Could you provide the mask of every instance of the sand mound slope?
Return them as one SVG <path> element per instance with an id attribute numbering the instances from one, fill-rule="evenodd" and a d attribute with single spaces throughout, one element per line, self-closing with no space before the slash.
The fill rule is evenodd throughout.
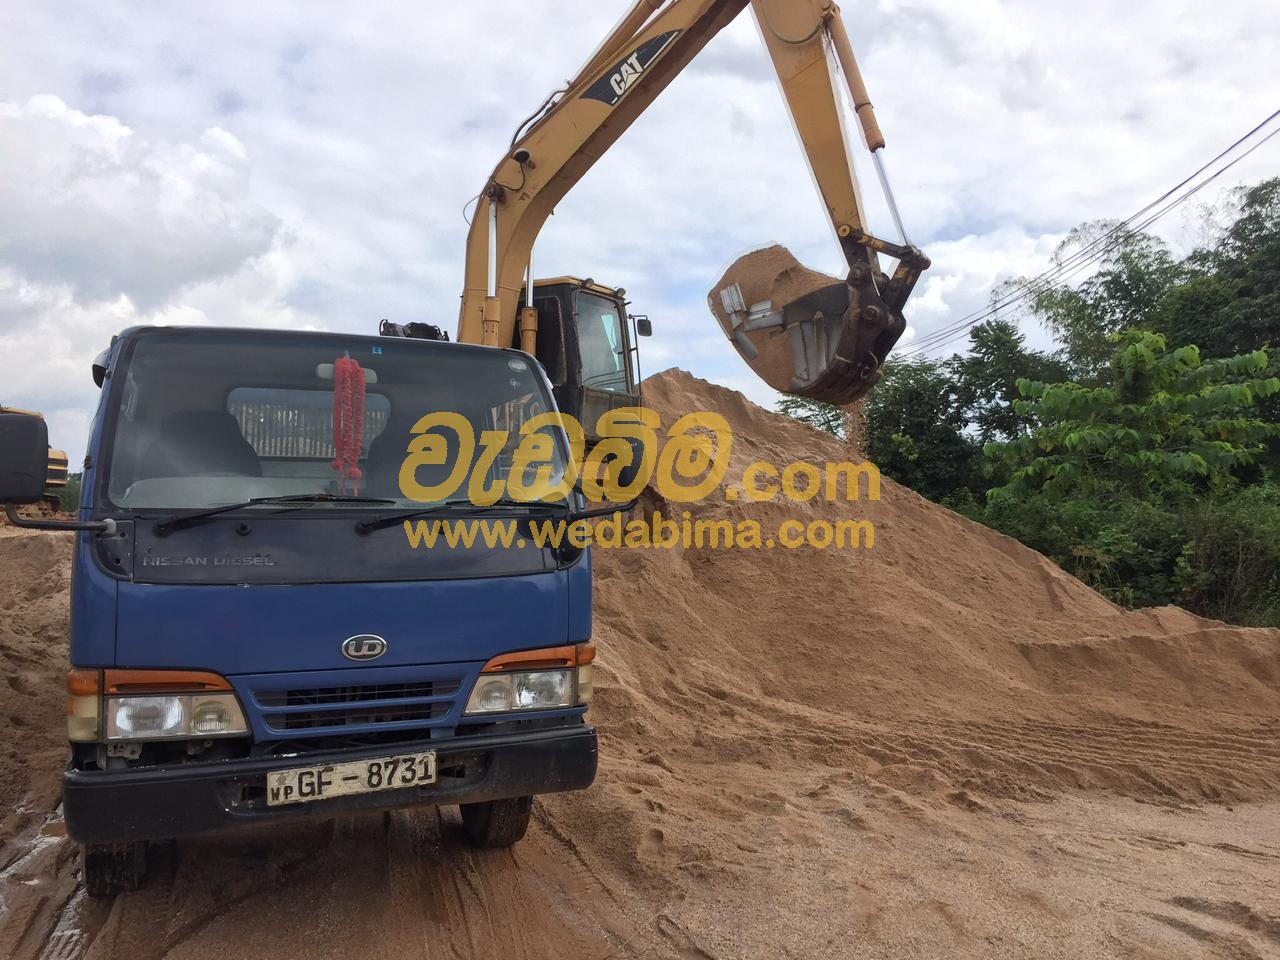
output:
<path id="1" fill-rule="evenodd" d="M 1028 799 L 1066 788 L 1104 789 L 1143 797 L 1228 800 L 1260 795 L 1280 786 L 1278 631 L 1230 628 L 1174 609 L 1125 613 L 1036 553 L 886 480 L 881 503 L 748 504 L 715 499 L 689 508 L 694 517 L 757 518 L 768 531 L 785 519 L 864 518 L 874 522 L 878 539 L 873 550 L 711 550 L 597 551 L 597 640 L 602 650 L 597 720 L 606 738 L 605 756 L 648 755 L 650 779 L 675 764 L 717 771 L 727 762 L 767 769 L 832 766 L 933 793 L 963 790 Z M 841 443 L 682 372 L 669 370 L 646 383 L 646 402 L 662 414 L 664 425 L 693 410 L 719 411 L 734 427 L 731 480 L 751 461 L 825 463 L 849 456 Z"/>
<path id="2" fill-rule="evenodd" d="M 67 667 L 68 592 L 70 569 L 70 544 L 68 535 L 52 536 L 9 528 L 0 532 L 0 726 L 6 733 L 0 740 L 0 811 L 9 811 L 30 792 L 30 804 L 37 807 L 56 798 L 65 749 L 65 698 L 63 680 Z"/>

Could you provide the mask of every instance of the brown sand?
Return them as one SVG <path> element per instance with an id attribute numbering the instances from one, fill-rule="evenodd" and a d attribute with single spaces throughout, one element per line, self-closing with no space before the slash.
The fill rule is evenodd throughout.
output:
<path id="1" fill-rule="evenodd" d="M 460 845 L 456 811 L 408 811 L 217 835 L 160 847 L 148 888 L 96 907 L 74 894 L 74 864 L 53 808 L 68 541 L 62 536 L 0 532 L 0 653 L 30 691 L 4 690 L 3 716 L 24 718 L 0 756 L 0 784 L 17 803 L 0 840 L 0 956 L 77 958 L 360 957 L 754 957 L 1260 957 L 1280 955 L 1280 631 L 1235 629 L 1173 609 L 1124 613 L 1033 552 L 888 482 L 877 504 L 750 505 L 716 498 L 690 509 L 695 519 L 756 517 L 769 530 L 785 519 L 870 518 L 878 535 L 873 551 L 596 551 L 597 703 L 591 714 L 601 733 L 602 772 L 591 791 L 539 800 L 535 829 L 513 852 L 471 852 Z M 645 397 L 669 425 L 680 412 L 717 410 L 735 427 L 731 477 L 752 461 L 844 460 L 845 445 L 677 371 L 648 381 Z M 24 638 L 35 634 L 50 646 L 36 657 Z M 651 495 L 646 508 L 672 510 Z"/>

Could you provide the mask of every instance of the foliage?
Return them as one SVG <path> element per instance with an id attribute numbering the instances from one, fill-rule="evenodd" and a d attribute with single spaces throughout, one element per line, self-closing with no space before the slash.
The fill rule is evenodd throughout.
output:
<path id="1" fill-rule="evenodd" d="M 1174 260 L 1165 242 L 1146 233 L 1118 230 L 1121 225 L 1107 220 L 1083 224 L 1070 233 L 1055 252 L 1054 263 L 1069 280 L 1087 258 L 1101 254 L 1099 269 L 1076 287 L 1065 282 L 1047 287 L 1024 278 L 1007 284 L 1005 289 L 1026 292 L 1028 308 L 1061 343 L 1061 357 L 1074 379 L 1089 384 L 1104 376 L 1111 352 L 1110 338 L 1123 330 L 1149 326 L 1153 311 L 1183 275 L 1184 267 Z"/>
<path id="2" fill-rule="evenodd" d="M 1122 336 L 1111 366 L 1113 382 L 1104 388 L 1022 381 L 1018 409 L 1034 421 L 1032 431 L 1012 442 L 987 445 L 987 455 L 1010 466 L 1009 482 L 989 494 L 984 521 L 1046 554 L 1105 595 L 1130 607 L 1176 603 L 1202 614 L 1241 623 L 1280 623 L 1280 488 L 1268 483 L 1242 487 L 1238 475 L 1264 451 L 1263 440 L 1280 433 L 1280 425 L 1257 418 L 1256 403 L 1280 393 L 1280 379 L 1266 376 L 1271 361 L 1265 351 L 1204 362 L 1195 346 L 1169 350 L 1159 334 L 1132 332 Z"/>
<path id="3" fill-rule="evenodd" d="M 1280 344 L 1280 177 L 1237 193 L 1238 217 L 1217 246 L 1195 252 L 1186 262 L 1189 275 L 1184 283 L 1174 288 L 1152 311 L 1150 328 L 1165 334 L 1173 343 L 1197 343 L 1207 357 L 1225 357 Z"/>
<path id="4" fill-rule="evenodd" d="M 1041 322 L 1061 346 L 1061 355 L 1076 382 L 1091 384 L 1106 378 L 1110 337 L 1127 329 L 1146 329 L 1165 334 L 1172 345 L 1198 345 L 1207 358 L 1229 357 L 1280 344 L 1280 177 L 1240 190 L 1233 195 L 1234 220 L 1216 242 L 1177 262 L 1161 239 L 1108 221 L 1086 223 L 1073 230 L 1055 252 L 1054 263 L 1061 270 L 1059 282 L 1047 286 L 1022 277 L 1006 284 L 997 296 L 1004 300 L 1011 292 L 1023 296 L 1020 305 Z M 1087 259 L 1101 253 L 1099 269 L 1078 284 L 1071 283 Z"/>
<path id="5" fill-rule="evenodd" d="M 942 501 L 961 495 L 963 491 L 976 487 L 981 446 L 966 433 L 967 421 L 955 383 L 947 364 L 923 359 L 891 362 L 885 366 L 881 380 L 867 402 L 866 456 L 884 473 L 931 499 Z"/>
<path id="6" fill-rule="evenodd" d="M 1269 483 L 1245 488 L 1228 496 L 1212 499 L 1189 510 L 1186 516 L 1187 544 L 1176 562 L 1178 602 L 1204 615 L 1247 625 L 1280 626 L 1280 486 Z"/>
<path id="7" fill-rule="evenodd" d="M 68 477 L 67 484 L 58 491 L 61 512 L 75 513 L 79 507 L 82 479 L 82 473 L 70 473 Z"/>
<path id="8" fill-rule="evenodd" d="M 828 433 L 841 439 L 845 440 L 845 420 L 844 411 L 839 407 L 832 404 L 793 395 L 782 395 L 777 404 L 779 412 L 805 423 L 817 430 Z"/>
<path id="9" fill-rule="evenodd" d="M 1183 496 L 1222 486 L 1265 451 L 1264 441 L 1280 433 L 1280 427 L 1250 415 L 1256 401 L 1280 394 L 1280 378 L 1266 376 L 1271 361 L 1265 351 L 1205 362 L 1194 345 L 1168 350 L 1163 336 L 1134 331 L 1121 337 L 1121 348 L 1112 361 L 1113 383 L 1102 388 L 1021 380 L 1018 387 L 1024 396 L 1013 408 L 1036 423 L 1033 431 L 1006 443 L 987 445 L 987 456 L 1016 465 L 1008 484 L 993 496 L 1045 493 L 1054 496 Z"/>
<path id="10" fill-rule="evenodd" d="M 1026 347 L 1024 336 L 1015 323 L 998 317 L 976 326 L 970 333 L 970 349 L 968 355 L 954 358 L 950 364 L 956 385 L 957 403 L 982 444 L 998 439 L 1012 440 L 1024 433 L 1029 423 L 1028 417 L 1017 411 L 1014 406 L 1019 397 L 1018 384 L 1021 379 L 1052 382 L 1068 378 L 1067 364 L 1060 359 Z"/>

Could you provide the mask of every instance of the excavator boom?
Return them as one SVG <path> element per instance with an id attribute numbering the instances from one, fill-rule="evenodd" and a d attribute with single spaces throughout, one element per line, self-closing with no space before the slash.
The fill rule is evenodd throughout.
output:
<path id="1" fill-rule="evenodd" d="M 906 327 L 901 309 L 928 260 L 901 235 L 901 243 L 881 240 L 868 234 L 851 159 L 840 85 L 846 87 L 887 189 L 879 153 L 885 146 L 837 6 L 828 0 L 638 0 L 566 87 L 552 95 L 521 128 L 479 197 L 467 242 L 465 283 L 458 329 L 459 341 L 499 346 L 517 345 L 539 355 L 541 317 L 530 265 L 535 240 L 554 207 L 708 43 L 746 7 L 751 5 L 850 272 L 842 289 L 803 303 L 743 303 L 740 287 L 713 292 L 710 305 L 743 357 L 777 389 L 835 403 L 847 403 L 869 390 L 881 364 Z M 762 335 L 787 335 L 793 362 L 783 374 L 757 363 L 757 342 Z M 880 253 L 898 261 L 892 276 L 881 271 Z"/>

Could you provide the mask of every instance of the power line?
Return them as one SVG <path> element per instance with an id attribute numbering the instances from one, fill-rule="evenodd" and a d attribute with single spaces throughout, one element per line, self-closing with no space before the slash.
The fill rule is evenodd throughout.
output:
<path id="1" fill-rule="evenodd" d="M 972 327 L 1063 280 L 1069 279 L 1102 259 L 1135 232 L 1140 232 L 1204 189 L 1280 133 L 1280 127 L 1273 131 L 1240 156 L 1182 195 L 1176 198 L 1145 220 L 1137 222 L 1252 138 L 1280 115 L 1277 110 L 1181 182 L 1122 222 L 1044 272 L 1021 286 L 1017 291 L 930 334 L 904 352 L 903 356 L 916 356 L 930 350 L 945 346 L 964 338 Z"/>
<path id="2" fill-rule="evenodd" d="M 968 330 L 997 313 L 1047 289 L 1053 284 L 1070 279 L 1105 257 L 1134 233 L 1142 231 L 1191 198 L 1247 157 L 1277 134 L 1278 130 L 1270 134 L 1244 154 L 1145 220 L 1135 224 L 1136 217 L 1151 210 L 1160 200 L 1150 204 L 1137 214 L 1093 241 L 1080 251 L 1057 264 L 1054 268 L 1024 284 L 1018 291 L 928 336 L 906 353 L 913 355 L 953 343 L 967 335 Z M 1214 160 L 1220 159 L 1247 139 L 1247 135 Z M 1183 182 L 1181 187 L 1205 170 L 1206 166 Z M 1179 188 L 1175 188 L 1160 199 L 1166 199 Z"/>
<path id="3" fill-rule="evenodd" d="M 1133 231 L 1128 230 L 1139 217 L 1143 216 L 1233 151 L 1262 129 L 1279 115 L 1277 111 L 1175 187 L 1126 220 L 1047 271 L 1024 284 L 1020 291 L 979 310 L 928 336 L 913 346 L 911 352 L 919 352 L 940 345 L 954 333 L 965 332 L 997 311 L 1044 290 L 1068 274 L 1074 277 L 1078 272 L 1077 266 L 1082 268 L 1096 262 L 1108 253 Z M 1183 197 L 1175 200 L 1170 209 L 1196 193 L 1223 173 L 1224 169 Z M 1140 230 L 1155 220 L 1149 220 L 1136 228 Z M 1106 243 L 1106 249 L 1096 249 Z M 1273 133 L 1262 141 L 1269 140 Z"/>
<path id="4" fill-rule="evenodd" d="M 1093 256 L 1052 279 L 1056 282 L 1065 282 L 1075 277 L 1085 269 L 1104 258 L 1113 250 L 1119 247 L 1129 235 L 1143 231 L 1214 182 L 1270 140 L 1280 134 L 1279 127 L 1243 154 L 1186 193 L 1134 227 L 1132 231 L 1117 237 L 1106 247 Z M 964 339 L 971 328 L 996 315 L 1001 309 L 1005 309 L 1047 288 L 1043 286 L 1036 288 L 1030 284 L 1018 294 L 994 304 L 961 329 L 944 339 L 939 340 L 936 333 L 927 339 L 932 341 L 907 352 L 906 356 L 914 356 L 926 349 L 940 349 Z"/>
<path id="5" fill-rule="evenodd" d="M 1182 196 L 1176 199 L 1148 219 L 1135 224 L 1136 218 L 1149 211 L 1161 201 L 1156 201 L 1061 262 L 1048 271 L 1022 285 L 1017 292 L 999 300 L 924 338 L 908 351 L 908 356 L 953 343 L 967 335 L 967 331 L 998 312 L 1048 289 L 1051 285 L 1074 277 L 1084 269 L 1103 259 L 1134 233 L 1145 229 L 1214 181 L 1280 132 L 1270 134 L 1243 155 Z M 1220 159 L 1242 143 L 1243 138 L 1214 160 Z M 1182 187 L 1205 169 L 1207 165 L 1182 183 Z M 1160 199 L 1166 199 L 1179 188 L 1175 188 Z"/>

